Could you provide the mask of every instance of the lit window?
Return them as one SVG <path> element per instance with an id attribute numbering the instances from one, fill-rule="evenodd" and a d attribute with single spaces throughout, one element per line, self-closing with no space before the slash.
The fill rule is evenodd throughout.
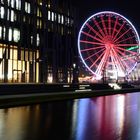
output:
<path id="1" fill-rule="evenodd" d="M 50 4 L 48 4 L 48 8 L 50 8 Z"/>
<path id="2" fill-rule="evenodd" d="M 30 3 L 25 2 L 25 12 L 30 13 L 31 11 Z"/>
<path id="3" fill-rule="evenodd" d="M 4 0 L 1 0 L 1 3 L 4 4 Z"/>
<path id="4" fill-rule="evenodd" d="M 11 0 L 11 7 L 14 8 L 14 0 Z"/>
<path id="5" fill-rule="evenodd" d="M 18 42 L 20 39 L 20 31 L 18 29 L 14 29 L 13 34 L 13 38 L 15 42 Z"/>
<path id="6" fill-rule="evenodd" d="M 6 33 L 6 28 L 5 27 L 1 28 L 3 29 L 3 39 L 5 39 Z"/>
<path id="7" fill-rule="evenodd" d="M 14 12 L 15 11 L 11 10 L 11 22 L 15 21 L 14 20 Z"/>
<path id="8" fill-rule="evenodd" d="M 65 20 L 65 24 L 68 25 L 70 24 L 70 18 L 66 17 Z"/>
<path id="9" fill-rule="evenodd" d="M 2 27 L 0 25 L 0 40 L 2 37 Z"/>
<path id="10" fill-rule="evenodd" d="M 0 10 L 0 17 L 3 18 L 4 18 L 4 7 L 1 7 Z"/>
<path id="11" fill-rule="evenodd" d="M 10 28 L 9 30 L 8 41 L 12 41 L 12 29 Z"/>
<path id="12" fill-rule="evenodd" d="M 64 16 L 62 14 L 61 19 L 61 24 L 64 24 Z"/>
<path id="13" fill-rule="evenodd" d="M 21 0 L 16 0 L 16 9 L 20 10 L 21 8 Z"/>
<path id="14" fill-rule="evenodd" d="M 54 12 L 52 12 L 51 19 L 52 17 L 52 21 L 54 21 Z"/>
<path id="15" fill-rule="evenodd" d="M 48 11 L 48 20 L 50 20 L 50 11 Z"/>
<path id="16" fill-rule="evenodd" d="M 33 36 L 31 36 L 31 44 L 33 44 Z"/>
<path id="17" fill-rule="evenodd" d="M 57 21 L 57 14 L 55 12 L 54 16 L 54 20 Z"/>
<path id="18" fill-rule="evenodd" d="M 59 13 L 58 15 L 58 23 L 62 22 L 61 21 L 61 18 Z"/>
<path id="19" fill-rule="evenodd" d="M 8 6 L 10 6 L 10 0 L 8 0 Z"/>
<path id="20" fill-rule="evenodd" d="M 42 17 L 42 14 L 39 8 L 37 8 L 37 15 L 38 17 Z"/>
<path id="21" fill-rule="evenodd" d="M 7 19 L 8 21 L 10 16 L 9 15 L 10 13 L 8 8 L 7 15 Z"/>
<path id="22" fill-rule="evenodd" d="M 40 38 L 38 33 L 37 35 L 37 46 L 39 46 L 40 42 Z"/>

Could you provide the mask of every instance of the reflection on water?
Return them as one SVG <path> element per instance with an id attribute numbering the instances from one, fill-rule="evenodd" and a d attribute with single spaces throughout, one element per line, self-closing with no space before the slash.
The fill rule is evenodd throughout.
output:
<path id="1" fill-rule="evenodd" d="M 133 94 L 116 95 L 108 96 L 93 98 L 80 99 L 63 101 L 51 102 L 47 102 L 49 103 L 22 107 L 9 108 L 5 109 L 0 109 L 0 140 L 58 140 L 56 139 L 65 140 L 140 140 L 140 93 L 131 93 Z"/>

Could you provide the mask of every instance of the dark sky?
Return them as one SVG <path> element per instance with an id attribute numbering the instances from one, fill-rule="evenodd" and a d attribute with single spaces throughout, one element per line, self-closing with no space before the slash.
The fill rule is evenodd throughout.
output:
<path id="1" fill-rule="evenodd" d="M 124 16 L 129 19 L 136 28 L 140 35 L 140 5 L 138 0 L 72 0 L 73 4 L 77 6 L 75 7 L 78 7 L 80 15 L 79 13 L 79 16 L 80 26 L 87 18 L 93 14 L 94 14 L 101 11 L 107 10 L 116 12 L 123 15 Z"/>

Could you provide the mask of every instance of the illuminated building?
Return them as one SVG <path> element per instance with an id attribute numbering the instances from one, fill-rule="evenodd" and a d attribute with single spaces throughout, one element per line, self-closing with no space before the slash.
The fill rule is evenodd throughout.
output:
<path id="1" fill-rule="evenodd" d="M 72 6 L 70 1 L 60 0 L 32 0 L 34 1 L 26 0 L 0 0 L 0 82 L 9 82 L 13 83 L 18 82 L 26 82 L 41 83 L 39 82 L 54 83 L 63 82 L 70 83 L 77 80 L 77 55 L 76 38 L 77 34 L 76 21 L 76 9 Z"/>

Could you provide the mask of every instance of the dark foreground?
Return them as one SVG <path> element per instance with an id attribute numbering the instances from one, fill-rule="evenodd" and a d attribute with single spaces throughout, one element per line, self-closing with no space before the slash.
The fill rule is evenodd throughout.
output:
<path id="1" fill-rule="evenodd" d="M 140 93 L 139 92 L 135 93 L 125 94 L 121 94 L 106 96 L 96 97 L 92 98 L 68 100 L 49 102 L 43 104 L 39 104 L 30 106 L 18 107 L 12 108 L 0 109 L 0 140 L 58 140 L 56 139 L 63 140 L 140 140 Z"/>
<path id="2" fill-rule="evenodd" d="M 106 84 L 101 83 L 97 83 L 95 84 L 49 84 L 0 84 L 0 108 L 7 107 L 17 106 L 22 105 L 29 105 L 33 104 L 42 103 L 49 101 L 68 100 L 72 99 L 85 98 L 90 98 L 99 96 L 103 96 L 117 94 L 122 94 L 127 93 L 138 92 L 140 91 L 140 87 L 135 87 L 130 85 L 126 83 L 120 84 L 121 89 L 119 89 L 115 90 L 106 83 Z"/>

